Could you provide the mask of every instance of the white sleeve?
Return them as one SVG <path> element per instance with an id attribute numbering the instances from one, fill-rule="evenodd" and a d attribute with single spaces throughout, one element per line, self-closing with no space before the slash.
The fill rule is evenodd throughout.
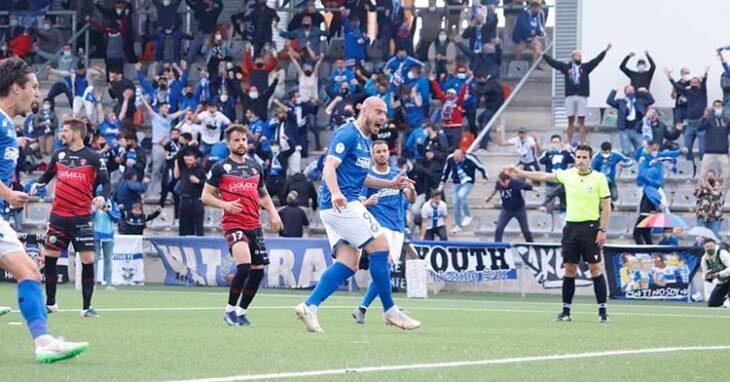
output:
<path id="1" fill-rule="evenodd" d="M 441 212 L 443 213 L 442 217 L 447 217 L 448 215 L 448 211 L 447 206 L 445 202 L 441 201 L 441 202 L 439 206 L 439 212 Z"/>
<path id="2" fill-rule="evenodd" d="M 725 250 L 721 250 L 719 254 L 721 262 L 725 265 L 726 268 L 719 273 L 721 277 L 726 277 L 730 276 L 730 254 L 729 252 Z"/>
<path id="3" fill-rule="evenodd" d="M 422 207 L 421 211 L 421 215 L 422 219 L 428 219 L 430 218 L 429 213 L 431 209 L 429 208 L 430 206 L 430 202 L 427 201 Z"/>

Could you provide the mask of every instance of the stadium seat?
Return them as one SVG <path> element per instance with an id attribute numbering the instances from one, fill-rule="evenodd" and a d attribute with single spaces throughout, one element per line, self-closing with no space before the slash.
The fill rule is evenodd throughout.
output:
<path id="1" fill-rule="evenodd" d="M 606 127 L 616 127 L 617 123 L 617 113 L 616 109 L 611 108 L 604 110 L 604 114 L 601 122 L 601 126 Z"/>
<path id="2" fill-rule="evenodd" d="M 617 178 L 620 180 L 626 180 L 635 181 L 635 180 L 637 176 L 637 166 L 635 162 L 632 166 L 622 168 L 618 170 L 618 174 Z"/>
<path id="3" fill-rule="evenodd" d="M 298 74 L 296 68 L 294 64 L 290 62 L 286 66 L 286 81 L 289 82 L 296 82 L 298 79 Z"/>
<path id="4" fill-rule="evenodd" d="M 623 210 L 637 211 L 643 193 L 638 187 L 634 186 L 625 186 L 627 187 L 622 187 L 619 191 L 618 207 Z"/>
<path id="5" fill-rule="evenodd" d="M 686 160 L 684 157 L 679 157 L 677 161 L 677 171 L 676 173 L 669 171 L 666 172 L 669 178 L 673 179 L 682 180 L 689 180 L 693 178 L 695 170 L 693 161 Z"/>
<path id="6" fill-rule="evenodd" d="M 268 232 L 271 228 L 270 222 L 270 218 L 268 212 L 268 211 L 262 209 L 261 211 L 260 209 L 260 217 L 262 229 L 263 230 Z"/>
<path id="7" fill-rule="evenodd" d="M 320 86 L 324 86 L 325 82 L 324 79 L 328 79 L 332 71 L 332 66 L 329 61 L 323 60 L 320 65 L 319 72 Z"/>
<path id="8" fill-rule="evenodd" d="M 204 211 L 204 228 L 208 229 L 217 230 L 221 230 L 221 223 L 222 213 L 219 209 L 207 207 Z"/>
<path id="9" fill-rule="evenodd" d="M 23 222 L 29 225 L 33 225 L 45 227 L 47 223 L 49 218 L 52 205 L 49 203 L 38 202 L 29 204 L 25 207 L 26 215 Z"/>
<path id="10" fill-rule="evenodd" d="M 545 198 L 544 192 L 540 193 L 539 194 L 533 191 L 524 191 L 523 193 L 525 204 L 527 208 L 535 208 L 540 206 L 544 202 Z"/>
<path id="11" fill-rule="evenodd" d="M 622 237 L 629 232 L 631 224 L 629 217 L 625 215 L 613 214 L 610 219 L 607 229 L 607 237 L 612 238 L 618 238 Z"/>
<path id="12" fill-rule="evenodd" d="M 307 214 L 309 221 L 309 229 L 310 233 L 321 234 L 325 234 L 325 229 L 321 221 L 318 211 L 314 211 Z"/>
<path id="13" fill-rule="evenodd" d="M 586 142 L 594 149 L 594 153 L 595 152 L 599 151 L 602 143 L 607 141 L 611 142 L 611 134 L 591 132 L 593 133 L 587 133 Z"/>
<path id="14" fill-rule="evenodd" d="M 507 71 L 507 79 L 521 79 L 529 68 L 529 62 L 525 60 L 514 60 L 509 63 Z"/>
<path id="15" fill-rule="evenodd" d="M 493 237 L 497 224 L 500 211 L 487 211 L 484 215 L 479 217 L 480 221 L 479 226 L 475 232 L 476 235 L 483 236 L 488 236 Z"/>
<path id="16" fill-rule="evenodd" d="M 327 59 L 333 60 L 344 57 L 344 39 L 340 37 L 332 38 L 330 42 L 329 48 L 327 52 Z"/>
<path id="17" fill-rule="evenodd" d="M 517 219 L 513 217 L 508 223 L 504 230 L 505 234 L 521 234 L 521 231 L 519 223 Z M 528 216 L 528 221 L 529 221 L 529 217 Z M 495 226 L 496 228 L 496 223 Z"/>
<path id="18" fill-rule="evenodd" d="M 670 108 L 658 108 L 658 119 L 663 122 L 668 126 L 672 126 L 673 124 L 673 110 Z"/>
<path id="19" fill-rule="evenodd" d="M 585 121 L 585 125 L 588 127 L 592 127 L 599 126 L 601 123 L 601 110 L 597 108 L 588 108 L 586 112 Z"/>
<path id="20" fill-rule="evenodd" d="M 173 207 L 170 206 L 163 208 L 159 216 L 148 223 L 148 227 L 153 229 L 160 230 L 170 230 L 173 228 L 174 218 L 174 211 Z M 147 214 L 152 213 L 149 208 L 144 212 Z M 176 225 L 174 228 L 178 228 Z"/>
<path id="21" fill-rule="evenodd" d="M 671 199 L 670 206 L 672 210 L 685 211 L 692 211 L 696 205 L 696 199 L 694 195 L 694 188 L 680 187 L 673 191 Z"/>
<path id="22" fill-rule="evenodd" d="M 551 214 L 540 212 L 536 213 L 528 213 L 528 223 L 530 230 L 533 234 L 538 234 L 546 236 L 553 231 L 553 218 Z"/>
<path id="23" fill-rule="evenodd" d="M 383 49 L 380 38 L 378 39 L 371 44 L 368 44 L 366 48 L 367 53 L 367 57 L 368 57 L 370 61 L 379 61 L 382 57 L 383 53 Z"/>

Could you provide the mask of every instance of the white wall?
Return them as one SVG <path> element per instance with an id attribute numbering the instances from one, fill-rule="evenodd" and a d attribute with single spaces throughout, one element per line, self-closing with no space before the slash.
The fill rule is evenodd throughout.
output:
<path id="1" fill-rule="evenodd" d="M 631 50 L 637 54 L 627 65 L 635 70 L 636 59 L 644 56 L 644 51 L 648 50 L 656 62 L 657 68 L 651 86 L 651 92 L 657 101 L 656 105 L 664 107 L 674 106 L 670 97 L 671 85 L 662 71 L 665 66 L 671 68 L 675 81 L 679 76 L 679 69 L 685 66 L 691 69 L 691 75 L 701 75 L 707 65 L 711 65 L 708 80 L 708 100 L 722 99 L 719 84 L 722 67 L 716 56 L 717 47 L 730 45 L 730 35 L 725 32 L 730 16 L 730 0 L 582 0 L 579 45 L 583 53 L 583 62 L 593 58 L 610 42 L 614 45 L 603 61 L 591 75 L 591 96 L 589 102 L 589 107 L 606 107 L 605 100 L 611 89 L 622 88 L 628 83 L 628 79 L 619 69 L 620 62 Z M 730 61 L 730 52 L 726 52 L 726 56 Z"/>

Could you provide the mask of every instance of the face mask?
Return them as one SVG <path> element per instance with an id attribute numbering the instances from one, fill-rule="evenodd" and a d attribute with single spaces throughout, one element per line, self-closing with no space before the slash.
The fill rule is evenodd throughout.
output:
<path id="1" fill-rule="evenodd" d="M 442 43 L 446 42 L 447 38 L 447 35 L 439 35 L 438 38 L 441 43 Z"/>
<path id="2" fill-rule="evenodd" d="M 708 179 L 708 184 L 713 187 L 716 185 L 716 179 Z"/>
<path id="3" fill-rule="evenodd" d="M 187 92 L 186 95 L 188 97 L 193 97 L 194 95 L 194 93 L 192 92 Z"/>
<path id="4" fill-rule="evenodd" d="M 167 89 L 167 84 L 160 84 L 159 87 L 160 90 L 164 90 L 163 91 Z"/>
<path id="5" fill-rule="evenodd" d="M 226 68 L 230 70 L 231 69 L 233 69 L 234 65 L 233 63 L 227 63 L 226 66 Z"/>
<path id="6" fill-rule="evenodd" d="M 687 74 L 683 74 L 685 75 L 681 75 L 681 80 L 684 82 L 688 82 L 690 80 L 690 76 Z"/>
<path id="7" fill-rule="evenodd" d="M 256 63 L 256 67 L 259 68 L 263 68 L 264 64 L 262 63 Z"/>
<path id="8" fill-rule="evenodd" d="M 610 153 L 601 153 L 601 155 L 604 159 L 608 159 L 610 157 Z"/>
<path id="9" fill-rule="evenodd" d="M 432 6 L 428 7 L 428 10 L 432 12 L 433 12 L 437 9 L 436 8 L 435 6 Z"/>
<path id="10" fill-rule="evenodd" d="M 37 114 L 39 110 L 39 107 L 35 106 L 31 108 L 33 114 Z"/>
<path id="11" fill-rule="evenodd" d="M 49 24 L 44 24 L 43 27 L 44 30 L 49 30 L 51 29 L 51 25 Z"/>
<path id="12" fill-rule="evenodd" d="M 722 114 L 722 109 L 714 109 L 714 114 L 716 117 L 720 117 Z"/>
<path id="13" fill-rule="evenodd" d="M 6 51 L 8 49 L 7 45 L 3 45 L 0 49 L 4 51 Z"/>
<path id="14" fill-rule="evenodd" d="M 164 0 L 163 3 L 164 6 L 169 6 L 171 3 L 171 1 L 169 0 Z"/>
<path id="15" fill-rule="evenodd" d="M 340 93 L 343 95 L 347 95 L 349 92 L 349 90 L 347 89 L 341 89 Z"/>
<path id="16" fill-rule="evenodd" d="M 633 97 L 634 97 L 635 93 L 633 92 L 628 92 L 627 91 L 626 96 L 630 98 Z"/>
<path id="17" fill-rule="evenodd" d="M 70 57 L 72 53 L 71 51 L 63 51 L 63 55 L 66 57 Z"/>
<path id="18" fill-rule="evenodd" d="M 412 72 L 408 72 L 408 76 L 407 74 L 408 79 L 415 79 L 416 77 L 416 75 Z"/>
<path id="19" fill-rule="evenodd" d="M 640 73 L 642 73 L 646 71 L 646 66 L 644 65 L 638 65 L 637 67 L 637 71 Z"/>
<path id="20" fill-rule="evenodd" d="M 461 79 L 465 79 L 467 78 L 467 74 L 465 73 L 457 73 L 457 78 Z"/>
<path id="21" fill-rule="evenodd" d="M 311 27 L 311 24 L 302 24 L 302 27 L 305 29 L 307 29 Z"/>
<path id="22" fill-rule="evenodd" d="M 116 9 L 117 16 L 118 15 L 120 15 L 121 16 L 123 12 L 123 9 Z"/>
<path id="23" fill-rule="evenodd" d="M 215 40 L 218 41 L 220 41 L 222 39 L 222 35 L 218 34 L 215 35 Z"/>
<path id="24" fill-rule="evenodd" d="M 691 88 L 695 90 L 699 89 L 701 87 L 698 85 L 691 85 Z"/>
<path id="25" fill-rule="evenodd" d="M 313 71 L 308 69 L 306 70 L 304 70 L 304 74 L 308 76 L 312 75 Z"/>
<path id="26" fill-rule="evenodd" d="M 345 112 L 344 110 L 344 116 L 349 118 L 354 116 L 354 111 L 350 110 L 346 110 Z"/>
<path id="27" fill-rule="evenodd" d="M 224 95 L 226 94 L 220 96 L 221 103 L 222 102 L 227 102 L 228 100 L 228 95 Z"/>
<path id="28" fill-rule="evenodd" d="M 48 111 L 46 110 L 50 110 L 51 106 L 47 104 L 44 104 L 43 106 L 43 110 Z"/>
<path id="29" fill-rule="evenodd" d="M 106 143 L 99 143 L 99 148 L 103 149 L 106 145 Z"/>
<path id="30" fill-rule="evenodd" d="M 294 104 L 299 105 L 301 104 L 301 99 L 298 97 L 294 99 L 293 102 Z"/>
<path id="31" fill-rule="evenodd" d="M 715 253 L 715 249 L 707 249 L 706 251 L 708 255 L 713 256 Z"/>
<path id="32" fill-rule="evenodd" d="M 249 92 L 249 97 L 252 99 L 257 99 L 259 95 L 258 92 Z"/>
<path id="33" fill-rule="evenodd" d="M 11 27 L 14 27 L 18 25 L 18 21 L 16 20 L 11 20 L 9 24 L 10 24 Z"/>
<path id="34" fill-rule="evenodd" d="M 579 59 L 574 59 L 573 62 L 574 64 L 579 65 L 580 65 L 582 61 Z"/>

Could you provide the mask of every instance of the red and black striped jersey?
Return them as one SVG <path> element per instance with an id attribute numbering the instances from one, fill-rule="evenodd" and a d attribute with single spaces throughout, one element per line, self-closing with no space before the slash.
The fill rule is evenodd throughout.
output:
<path id="1" fill-rule="evenodd" d="M 219 189 L 221 199 L 225 201 L 238 201 L 243 207 L 239 213 L 233 214 L 223 210 L 222 221 L 223 231 L 236 228 L 247 230 L 253 230 L 261 227 L 260 215 L 259 190 L 265 188 L 261 166 L 256 161 L 246 158 L 240 163 L 233 161 L 229 156 L 227 158 L 214 164 L 207 174 L 207 183 Z"/>
<path id="2" fill-rule="evenodd" d="M 101 195 L 108 199 L 111 186 L 105 162 L 101 160 L 98 153 L 86 147 L 75 152 L 65 147 L 53 153 L 48 169 L 39 179 L 38 183 L 47 184 L 56 176 L 55 196 L 52 207 L 51 213 L 65 217 L 90 215 L 92 202 L 96 194 L 97 186 L 102 185 Z"/>

